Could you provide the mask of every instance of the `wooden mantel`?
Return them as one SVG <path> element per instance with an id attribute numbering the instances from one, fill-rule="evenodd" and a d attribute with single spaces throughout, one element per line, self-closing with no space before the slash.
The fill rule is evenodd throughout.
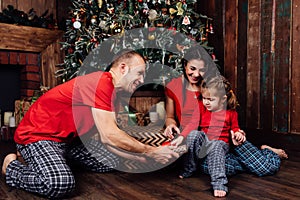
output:
<path id="1" fill-rule="evenodd" d="M 61 82 L 55 77 L 55 71 L 57 70 L 56 65 L 63 62 L 64 53 L 60 49 L 61 45 L 58 43 L 62 41 L 64 32 L 60 30 L 52 30 L 48 29 L 25 26 L 10 24 L 0 23 L 0 50 L 5 50 L 20 51 L 37 53 L 41 53 L 41 84 L 51 88 L 55 86 Z"/>
<path id="2" fill-rule="evenodd" d="M 26 26 L 22 26 L 11 24 L 0 23 L 0 49 L 13 50 L 25 51 L 34 52 L 41 52 L 54 42 L 63 35 L 63 31 L 59 30 L 52 30 L 41 28 L 32 27 Z"/>

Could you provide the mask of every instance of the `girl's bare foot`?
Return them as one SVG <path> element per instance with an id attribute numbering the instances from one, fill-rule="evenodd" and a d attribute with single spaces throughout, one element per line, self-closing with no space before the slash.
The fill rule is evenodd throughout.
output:
<path id="1" fill-rule="evenodd" d="M 287 159 L 288 157 L 287 153 L 282 149 L 279 149 L 273 148 L 267 145 L 263 145 L 262 144 L 261 149 L 265 149 L 266 148 L 272 151 L 278 155 L 281 159 Z"/>
<path id="2" fill-rule="evenodd" d="M 17 155 L 12 153 L 10 154 L 8 154 L 4 159 L 2 169 L 2 174 L 5 175 L 6 173 L 7 166 L 12 162 L 12 161 L 17 159 Z"/>
<path id="3" fill-rule="evenodd" d="M 225 197 L 227 193 L 225 191 L 221 190 L 214 190 L 214 196 L 217 197 Z"/>

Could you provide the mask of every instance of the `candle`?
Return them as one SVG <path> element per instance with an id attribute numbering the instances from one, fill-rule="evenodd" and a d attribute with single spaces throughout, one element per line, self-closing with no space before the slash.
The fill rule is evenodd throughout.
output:
<path id="1" fill-rule="evenodd" d="M 156 104 L 156 112 L 158 113 L 159 117 L 159 119 L 164 120 L 165 120 L 165 116 L 166 112 L 165 109 L 165 105 L 164 101 L 160 101 L 160 102 Z"/>
<path id="2" fill-rule="evenodd" d="M 16 127 L 15 117 L 14 116 L 10 116 L 9 121 L 9 127 Z"/>
<path id="3" fill-rule="evenodd" d="M 4 125 L 9 125 L 9 119 L 12 115 L 12 112 L 4 112 Z"/>

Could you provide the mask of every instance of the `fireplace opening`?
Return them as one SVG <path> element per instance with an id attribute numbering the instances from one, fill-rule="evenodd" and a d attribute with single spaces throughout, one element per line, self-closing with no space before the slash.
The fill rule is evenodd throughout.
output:
<path id="1" fill-rule="evenodd" d="M 7 111 L 14 111 L 14 104 L 15 100 L 20 99 L 21 93 L 20 95 L 21 85 L 21 78 L 20 80 L 22 66 L 18 65 L 2 65 L 4 64 L 0 65 L 0 104 L 1 114 L 3 117 L 3 113 Z"/>

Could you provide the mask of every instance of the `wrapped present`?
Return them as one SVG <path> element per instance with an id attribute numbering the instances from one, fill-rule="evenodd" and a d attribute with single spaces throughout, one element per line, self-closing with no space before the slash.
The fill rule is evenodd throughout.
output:
<path id="1" fill-rule="evenodd" d="M 125 132 L 138 140 L 143 143 L 148 144 L 154 146 L 161 146 L 162 143 L 168 140 L 168 138 L 167 137 L 163 135 L 163 126 L 147 125 L 149 126 L 140 126 L 134 125 L 136 126 L 128 126 L 122 129 L 125 131 Z"/>
<path id="2" fill-rule="evenodd" d="M 18 125 L 24 116 L 25 114 L 28 110 L 32 103 L 32 101 L 30 100 L 16 100 L 15 103 L 15 117 L 16 125 Z"/>
<path id="3" fill-rule="evenodd" d="M 142 113 L 137 113 L 135 114 L 136 116 L 136 121 L 138 126 L 147 126 L 150 122 L 150 118 L 148 114 Z"/>

